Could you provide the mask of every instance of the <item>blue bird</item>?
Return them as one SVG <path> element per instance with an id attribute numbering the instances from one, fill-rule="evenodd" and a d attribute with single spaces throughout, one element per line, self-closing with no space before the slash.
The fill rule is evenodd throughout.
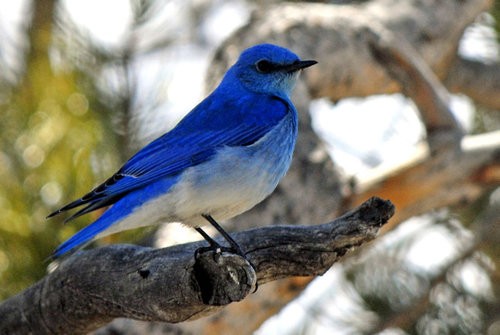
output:
<path id="1" fill-rule="evenodd" d="M 209 243 L 212 248 L 221 248 L 201 227 L 208 222 L 216 228 L 236 252 L 243 254 L 237 243 L 223 229 L 215 220 L 225 220 L 247 211 L 266 198 L 275 188 L 290 166 L 297 134 L 297 113 L 290 99 L 290 94 L 300 71 L 318 62 L 311 60 L 301 61 L 298 56 L 285 48 L 270 44 L 260 44 L 244 50 L 238 60 L 227 72 L 218 87 L 179 122 L 175 128 L 148 144 L 127 161 L 115 174 L 81 198 L 70 203 L 49 215 L 51 217 L 71 209 L 84 206 L 66 221 L 100 208 L 112 205 L 95 221 L 78 232 L 58 247 L 52 255 L 56 258 L 95 239 L 124 230 L 167 222 L 181 222 L 196 229 Z"/>

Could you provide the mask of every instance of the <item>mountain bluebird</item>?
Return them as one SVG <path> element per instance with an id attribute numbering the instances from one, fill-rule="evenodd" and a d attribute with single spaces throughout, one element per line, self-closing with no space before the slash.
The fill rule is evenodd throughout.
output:
<path id="1" fill-rule="evenodd" d="M 85 206 L 67 219 L 67 221 L 97 209 L 111 205 L 96 221 L 79 231 L 55 250 L 53 256 L 58 257 L 94 239 L 124 230 L 167 222 L 181 222 L 196 229 L 210 244 L 212 248 L 222 248 L 200 227 L 208 222 L 214 226 L 230 244 L 233 251 L 243 254 L 238 245 L 218 224 L 216 220 L 226 220 L 250 209 L 269 195 L 289 168 L 297 134 L 297 113 L 290 99 L 290 94 L 300 70 L 318 63 L 312 60 L 301 61 L 298 56 L 284 48 L 269 44 L 260 44 L 245 50 L 234 65 L 228 70 L 218 87 L 179 122 L 175 128 L 150 143 L 132 157 L 112 176 L 87 194 L 52 213 L 49 217 L 80 206 Z"/>

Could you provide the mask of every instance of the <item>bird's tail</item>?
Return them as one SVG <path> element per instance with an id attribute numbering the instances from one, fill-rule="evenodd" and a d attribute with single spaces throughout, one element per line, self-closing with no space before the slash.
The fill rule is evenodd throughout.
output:
<path id="1" fill-rule="evenodd" d="M 113 225 L 121 221 L 131 213 L 138 207 L 150 200 L 158 196 L 167 192 L 173 184 L 177 181 L 177 177 L 165 178 L 135 192 L 130 193 L 126 196 L 122 198 L 103 213 L 96 221 L 79 231 L 73 236 L 56 248 L 51 257 L 55 259 L 77 248 L 82 247 L 96 237 L 106 235 L 102 233 Z M 140 223 L 135 226 L 144 226 L 144 224 Z M 114 232 L 120 231 L 115 229 Z"/>
<path id="2" fill-rule="evenodd" d="M 89 242 L 100 233 L 110 226 L 113 222 L 101 218 L 79 231 L 74 235 L 56 248 L 52 255 L 54 259 L 61 257 L 62 255 L 79 247 L 82 247 Z"/>

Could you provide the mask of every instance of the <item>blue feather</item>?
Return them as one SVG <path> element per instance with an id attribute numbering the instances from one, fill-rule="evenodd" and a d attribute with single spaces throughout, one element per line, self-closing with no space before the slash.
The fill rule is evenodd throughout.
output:
<path id="1" fill-rule="evenodd" d="M 148 185 L 143 188 L 129 194 L 121 199 L 109 209 L 100 217 L 94 222 L 79 231 L 69 239 L 60 245 L 53 253 L 54 258 L 60 257 L 67 252 L 80 246 L 84 245 L 111 226 L 131 213 L 149 200 L 157 196 L 166 192 L 178 181 L 178 178 L 171 178 L 163 179 Z"/>
<path id="2" fill-rule="evenodd" d="M 189 167 L 197 165 L 211 158 L 218 148 L 226 146 L 247 146 L 258 140 L 280 121 L 290 108 L 286 100 L 267 96 L 253 97 L 241 107 L 237 108 L 239 101 L 227 101 L 222 107 L 211 102 L 217 99 L 217 90 L 200 104 L 191 112 L 173 129 L 149 144 L 128 160 L 120 170 L 107 180 L 79 199 L 50 214 L 49 217 L 74 208 L 87 204 L 88 206 L 69 217 L 67 221 L 97 209 L 113 204 L 128 193 L 161 178 L 177 175 Z M 226 108 L 236 112 L 237 117 L 226 120 L 222 117 Z M 255 113 L 265 107 L 269 110 L 269 115 L 265 118 L 259 117 Z M 197 115 L 203 113 L 203 119 Z"/>

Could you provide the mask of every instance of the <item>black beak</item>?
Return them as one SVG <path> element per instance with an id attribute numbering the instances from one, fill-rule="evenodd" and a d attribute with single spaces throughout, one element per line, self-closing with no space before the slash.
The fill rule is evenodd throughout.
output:
<path id="1" fill-rule="evenodd" d="M 305 60 L 303 61 L 297 61 L 289 65 L 283 66 L 282 70 L 286 72 L 294 72 L 299 70 L 304 69 L 313 65 L 317 64 L 318 62 L 314 60 Z"/>

